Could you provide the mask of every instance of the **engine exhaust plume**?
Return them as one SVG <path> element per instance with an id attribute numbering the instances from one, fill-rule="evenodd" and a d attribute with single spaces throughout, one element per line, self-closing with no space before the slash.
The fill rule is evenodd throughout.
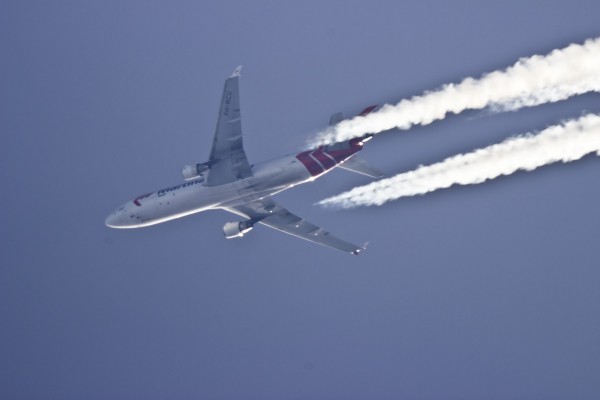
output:
<path id="1" fill-rule="evenodd" d="M 310 142 L 310 147 L 344 141 L 367 134 L 374 134 L 395 128 L 408 129 L 414 125 L 426 125 L 446 117 L 449 113 L 456 114 L 469 109 L 482 109 L 490 106 L 494 111 L 515 110 L 522 107 L 563 100 L 572 96 L 594 91 L 600 91 L 600 38 L 588 39 L 584 44 L 572 44 L 565 48 L 555 50 L 544 56 L 537 55 L 521 59 L 509 68 L 485 74 L 480 79 L 468 78 L 457 84 L 447 84 L 437 90 L 403 100 L 395 105 L 386 104 L 377 112 L 343 121 L 325 131 L 318 134 Z"/>
<path id="2" fill-rule="evenodd" d="M 560 161 L 565 163 L 576 160 L 594 151 L 600 156 L 600 115 L 589 114 L 577 119 L 568 121 L 547 128 L 537 134 L 527 134 L 511 138 L 503 142 L 465 154 L 456 155 L 438 163 L 427 166 L 421 166 L 415 170 L 359 187 L 316 203 L 323 206 L 338 206 L 344 208 L 350 208 L 361 206 L 381 205 L 389 201 L 410 196 L 420 195 L 457 184 L 462 185 L 478 184 L 505 175 L 509 175 L 520 170 L 531 171 L 541 166 Z"/>

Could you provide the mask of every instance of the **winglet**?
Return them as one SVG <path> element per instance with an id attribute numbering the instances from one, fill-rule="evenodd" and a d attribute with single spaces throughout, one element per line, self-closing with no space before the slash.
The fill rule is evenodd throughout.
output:
<path id="1" fill-rule="evenodd" d="M 362 247 L 353 251 L 352 252 L 353 255 L 359 255 L 360 252 L 367 249 L 369 243 L 368 241 L 364 243 Z"/>
<path id="2" fill-rule="evenodd" d="M 230 77 L 231 78 L 235 78 L 240 76 L 242 68 L 242 65 L 239 65 L 234 71 Z"/>

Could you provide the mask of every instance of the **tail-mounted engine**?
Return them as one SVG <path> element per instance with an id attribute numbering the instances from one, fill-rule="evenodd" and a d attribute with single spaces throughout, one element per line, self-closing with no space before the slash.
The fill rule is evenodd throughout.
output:
<path id="1" fill-rule="evenodd" d="M 235 222 L 230 222 L 226 223 L 223 227 L 223 231 L 227 239 L 231 239 L 241 237 L 252 229 L 255 222 L 250 220 Z"/>
<path id="2" fill-rule="evenodd" d="M 209 168 L 208 163 L 201 163 L 203 164 L 188 165 L 184 166 L 182 170 L 182 175 L 185 181 L 190 180 L 198 178 L 202 176 Z"/>

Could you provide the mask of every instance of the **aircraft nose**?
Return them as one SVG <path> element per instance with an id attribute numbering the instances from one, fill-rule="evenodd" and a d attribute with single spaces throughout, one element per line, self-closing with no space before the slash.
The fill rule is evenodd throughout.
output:
<path id="1" fill-rule="evenodd" d="M 105 225 L 108 227 L 115 228 L 119 227 L 119 217 L 117 213 L 112 213 L 107 217 L 105 221 Z"/>
<path id="2" fill-rule="evenodd" d="M 105 223 L 106 227 L 117 228 L 122 228 L 126 227 L 127 223 L 126 217 L 127 207 L 124 205 L 118 209 L 113 212 L 106 218 Z"/>

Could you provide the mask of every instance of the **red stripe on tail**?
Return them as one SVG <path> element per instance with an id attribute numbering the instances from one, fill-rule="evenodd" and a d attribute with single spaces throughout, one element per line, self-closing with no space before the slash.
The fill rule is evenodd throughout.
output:
<path id="1" fill-rule="evenodd" d="M 336 164 L 333 159 L 323 153 L 323 148 L 318 148 L 320 149 L 316 150 L 312 153 L 311 153 L 323 166 L 326 170 L 327 170 L 335 166 Z"/>
<path id="2" fill-rule="evenodd" d="M 310 151 L 305 151 L 305 152 L 298 154 L 296 157 L 307 169 L 312 176 L 318 175 L 324 172 L 320 165 L 309 155 Z"/>

